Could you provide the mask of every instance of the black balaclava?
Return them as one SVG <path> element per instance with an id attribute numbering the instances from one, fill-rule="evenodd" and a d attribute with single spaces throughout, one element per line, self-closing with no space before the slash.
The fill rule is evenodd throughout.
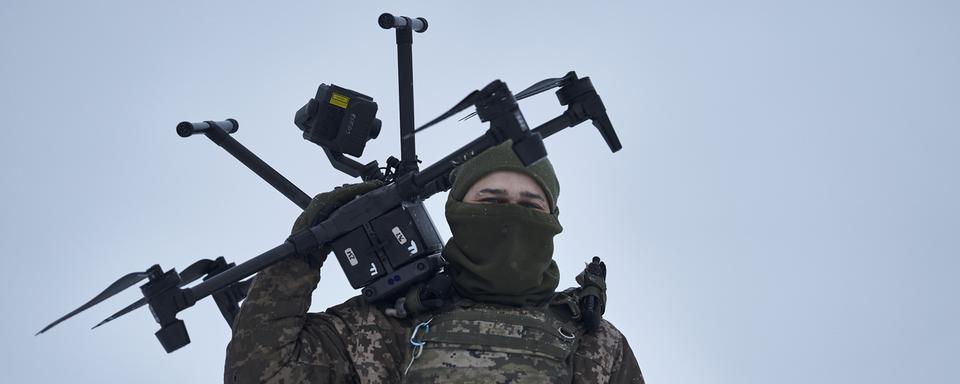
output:
<path id="1" fill-rule="evenodd" d="M 443 256 L 450 263 L 448 267 L 453 278 L 453 287 L 460 296 L 474 300 L 519 306 L 540 304 L 551 297 L 559 282 L 559 270 L 553 259 L 553 237 L 562 231 L 558 218 L 557 198 L 559 194 L 559 184 L 552 166 L 546 158 L 528 167 L 524 167 L 511 148 L 512 142 L 508 141 L 476 156 L 457 168 L 451 176 L 453 184 L 446 204 L 446 217 L 453 235 L 443 248 Z M 551 214 L 513 204 L 469 204 L 462 201 L 466 193 L 475 182 L 494 171 L 512 171 L 531 176 L 540 186 L 546 195 Z"/>

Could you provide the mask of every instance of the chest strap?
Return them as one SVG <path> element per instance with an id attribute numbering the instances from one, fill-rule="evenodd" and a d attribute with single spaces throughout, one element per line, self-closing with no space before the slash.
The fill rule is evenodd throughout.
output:
<path id="1" fill-rule="evenodd" d="M 473 307 L 457 309 L 438 315 L 432 320 L 430 330 L 422 336 L 428 347 L 458 347 L 462 348 L 538 355 L 562 361 L 566 359 L 576 349 L 580 331 L 572 324 L 567 324 L 551 316 L 548 311 L 524 309 L 490 309 Z"/>

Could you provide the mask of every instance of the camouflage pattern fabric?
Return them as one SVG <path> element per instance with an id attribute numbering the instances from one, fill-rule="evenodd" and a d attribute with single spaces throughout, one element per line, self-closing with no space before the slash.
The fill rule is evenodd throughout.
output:
<path id="1" fill-rule="evenodd" d="M 224 383 L 396 383 L 404 381 L 403 373 L 412 356 L 410 337 L 418 321 L 386 316 L 383 307 L 369 304 L 358 296 L 320 313 L 308 313 L 312 293 L 320 279 L 319 271 L 302 258 L 290 258 L 267 268 L 256 276 L 233 327 L 233 337 L 227 348 L 224 376 Z M 473 310 L 494 317 L 509 313 L 516 316 L 498 326 L 493 321 L 458 318 L 454 312 L 463 311 L 460 306 L 429 315 L 437 318 L 440 330 L 457 330 L 466 325 L 463 321 L 474 322 L 468 334 L 484 333 L 532 341 L 539 352 L 515 351 L 508 345 L 489 345 L 495 343 L 458 340 L 459 344 L 440 345 L 442 340 L 436 338 L 434 347 L 427 344 L 406 382 L 430 382 L 429 367 L 444 364 L 443 359 L 430 358 L 432 351 L 456 355 L 445 363 L 475 365 L 487 360 L 486 370 L 474 369 L 475 374 L 486 373 L 487 377 L 462 377 L 460 382 L 504 382 L 643 383 L 639 366 L 624 336 L 606 320 L 602 322 L 597 332 L 583 335 L 578 328 L 576 347 L 553 349 L 542 347 L 558 344 L 545 333 L 557 323 L 540 309 L 514 309 L 482 304 Z M 505 354 L 518 353 L 530 361 L 514 366 L 503 364 Z M 415 380 L 414 371 L 426 374 Z M 561 352 L 567 356 L 560 365 Z"/>
<path id="2" fill-rule="evenodd" d="M 409 370 L 403 377 L 404 382 L 415 383 L 433 382 L 438 383 L 462 383 L 466 382 L 487 383 L 537 383 L 572 382 L 571 372 L 569 368 L 570 358 L 577 345 L 579 331 L 574 323 L 565 323 L 555 316 L 545 307 L 511 307 L 487 304 L 475 304 L 466 300 L 467 305 L 459 305 L 455 308 L 441 313 L 427 315 L 429 328 L 425 328 L 415 338 L 424 342 L 423 351 L 413 361 Z"/>

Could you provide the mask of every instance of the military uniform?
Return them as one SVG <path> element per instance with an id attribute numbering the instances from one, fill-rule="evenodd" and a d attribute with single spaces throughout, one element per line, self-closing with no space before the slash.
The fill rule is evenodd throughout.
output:
<path id="1" fill-rule="evenodd" d="M 432 344 L 444 344 L 440 341 L 430 341 L 430 334 L 442 331 L 443 315 L 463 312 L 465 307 L 476 307 L 475 312 L 485 313 L 509 312 L 521 319 L 545 320 L 544 311 L 560 312 L 555 318 L 562 318 L 562 306 L 519 308 L 458 300 L 459 304 L 439 312 L 401 319 L 386 315 L 382 306 L 368 304 L 359 296 L 320 313 L 307 313 L 313 291 L 320 279 L 320 271 L 299 258 L 291 258 L 268 268 L 257 275 L 233 327 L 233 338 L 228 346 L 224 378 L 225 383 L 378 383 L 421 382 L 404 378 L 404 372 L 413 354 L 410 338 L 416 325 L 431 317 L 433 327 L 419 338 L 425 342 L 424 352 L 414 362 L 409 373 L 424 379 L 430 377 L 430 365 L 439 362 L 461 364 L 457 369 L 444 371 L 463 373 L 458 379 L 435 377 L 436 382 L 517 383 L 565 382 L 582 383 L 644 383 L 641 372 L 631 349 L 623 335 L 609 322 L 603 321 L 596 333 L 584 334 L 582 328 L 564 330 L 570 334 L 576 334 L 577 342 L 565 361 L 557 362 L 569 371 L 561 377 L 538 377 L 537 369 L 553 374 L 557 367 L 547 364 L 532 367 L 514 363 L 517 357 L 501 348 L 484 347 L 468 350 L 446 347 L 433 348 Z M 537 331 L 523 331 L 537 327 L 512 324 L 506 328 L 487 323 L 487 330 L 502 337 L 532 338 Z M 478 329 L 484 328 L 483 320 L 463 320 L 458 327 L 474 325 Z M 452 320 L 449 330 L 458 328 L 457 322 Z M 540 361 L 552 361 L 550 355 Z"/>
<path id="2" fill-rule="evenodd" d="M 644 383 L 638 364 L 624 336 L 605 320 L 589 333 L 585 324 L 596 325 L 597 317 L 579 313 L 578 289 L 555 293 L 560 272 L 553 258 L 553 237 L 561 231 L 556 203 L 560 185 L 547 158 L 524 167 L 507 142 L 477 155 L 456 169 L 446 207 L 446 216 L 453 235 L 443 249 L 451 297 L 435 306 L 422 308 L 409 316 L 391 316 L 386 305 L 366 303 L 360 296 L 320 313 L 308 313 L 312 293 L 320 280 L 319 265 L 328 253 L 323 249 L 282 261 L 258 273 L 234 324 L 233 337 L 227 349 L 224 383 L 449 383 Z M 541 188 L 549 205 L 549 213 L 512 204 L 475 204 L 462 202 L 465 192 L 481 177 L 495 171 L 509 171 L 529 175 Z M 294 233 L 311 225 L 351 199 L 380 185 L 377 181 L 345 186 L 317 196 L 294 224 Z M 594 281 L 581 293 L 603 297 L 603 283 Z"/>

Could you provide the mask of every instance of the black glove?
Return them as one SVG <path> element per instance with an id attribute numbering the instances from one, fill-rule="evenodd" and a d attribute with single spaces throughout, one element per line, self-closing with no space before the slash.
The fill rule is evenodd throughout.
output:
<path id="1" fill-rule="evenodd" d="M 299 215 L 294 224 L 291 233 L 295 233 L 299 231 L 312 226 L 326 219 L 330 214 L 343 205 L 351 201 L 358 196 L 364 194 L 382 186 L 384 182 L 377 180 L 354 184 L 345 184 L 339 187 L 335 187 L 332 191 L 319 194 L 314 197 L 306 209 Z M 303 255 L 311 265 L 318 268 L 322 265 L 330 251 L 329 247 L 324 246 Z"/>

